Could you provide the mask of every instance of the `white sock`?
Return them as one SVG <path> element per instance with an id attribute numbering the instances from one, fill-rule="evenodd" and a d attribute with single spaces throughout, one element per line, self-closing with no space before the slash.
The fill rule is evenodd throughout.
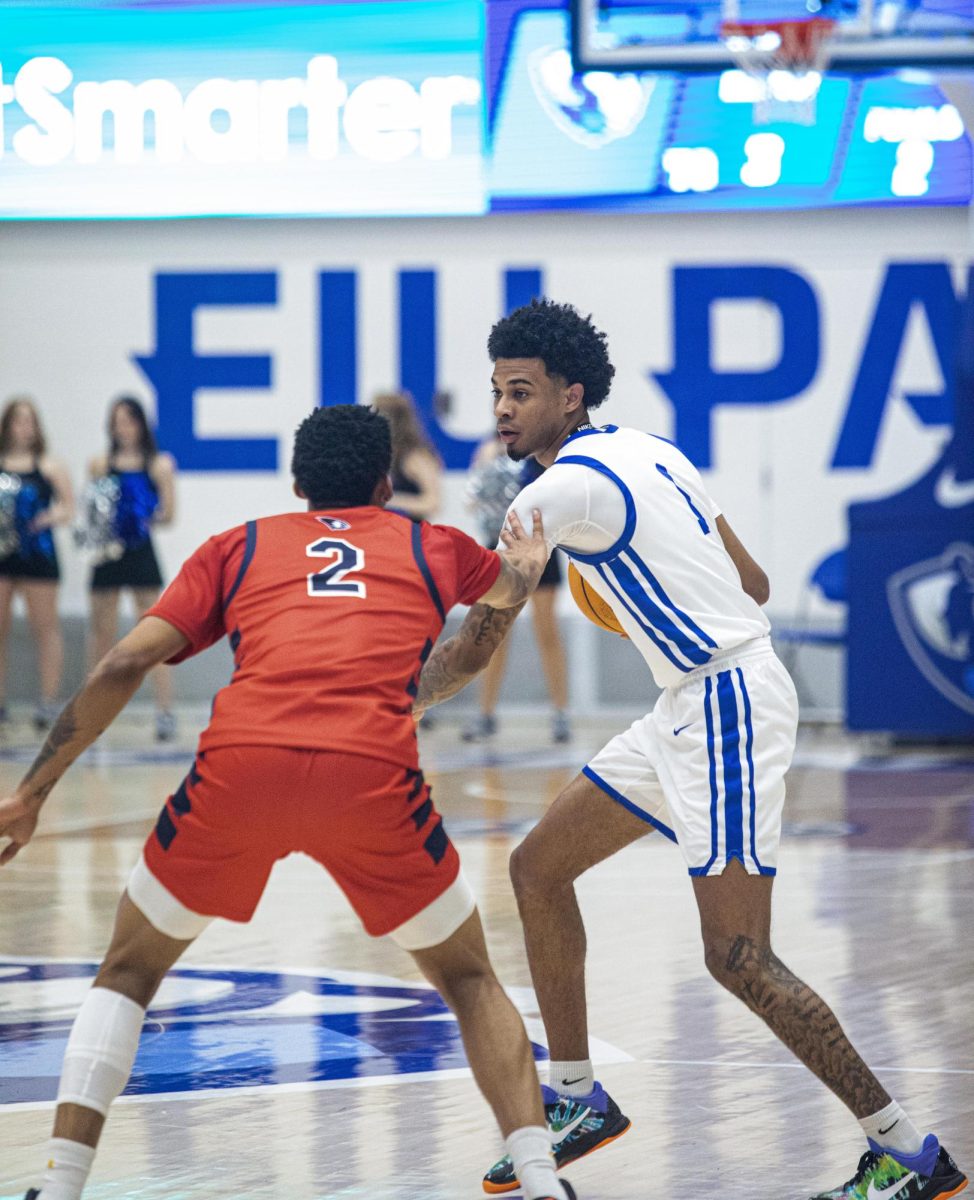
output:
<path id="1" fill-rule="evenodd" d="M 561 1095 L 576 1097 L 587 1096 L 592 1090 L 595 1083 L 593 1066 L 590 1059 L 580 1061 L 549 1061 L 549 1086 Z"/>
<path id="2" fill-rule="evenodd" d="M 860 1124 L 866 1135 L 883 1148 L 901 1152 L 907 1155 L 913 1155 L 919 1152 L 923 1144 L 923 1138 L 901 1106 L 895 1100 L 878 1112 L 861 1119 Z"/>
<path id="3" fill-rule="evenodd" d="M 512 1160 L 515 1172 L 526 1200 L 538 1200 L 543 1197 L 551 1197 L 555 1200 L 567 1200 L 567 1196 L 556 1174 L 551 1139 L 547 1128 L 529 1126 L 513 1131 L 506 1139 L 506 1148 Z"/>
<path id="4" fill-rule="evenodd" d="M 79 1200 L 91 1169 L 95 1155 L 95 1148 L 62 1138 L 52 1138 L 48 1145 L 48 1162 L 41 1189 L 40 1200 Z"/>

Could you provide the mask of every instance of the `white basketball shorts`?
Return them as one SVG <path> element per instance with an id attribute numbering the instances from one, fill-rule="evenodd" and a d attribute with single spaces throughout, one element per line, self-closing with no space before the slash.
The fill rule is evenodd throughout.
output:
<path id="1" fill-rule="evenodd" d="M 775 875 L 785 789 L 784 777 L 794 753 L 798 714 L 797 696 L 791 678 L 765 636 L 733 649 L 663 692 L 652 712 L 610 741 L 583 770 L 584 774 L 617 801 L 681 846 L 691 877 L 722 873 L 729 860 L 738 859 L 750 874 Z"/>

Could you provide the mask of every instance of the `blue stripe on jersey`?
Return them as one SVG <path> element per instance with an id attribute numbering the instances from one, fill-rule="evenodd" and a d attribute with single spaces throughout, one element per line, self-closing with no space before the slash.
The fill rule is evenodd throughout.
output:
<path id="1" fill-rule="evenodd" d="M 673 842 L 677 842 L 677 838 L 673 830 L 638 806 L 609 784 L 590 767 L 587 765 L 582 768 L 582 773 L 614 800 L 638 817 L 656 829 Z"/>
<path id="2" fill-rule="evenodd" d="M 586 466 L 601 473 L 614 482 L 622 494 L 624 500 L 626 514 L 624 530 L 618 540 L 606 550 L 595 554 L 585 554 L 566 547 L 562 547 L 570 557 L 588 564 L 595 565 L 609 561 L 619 555 L 629 544 L 636 525 L 636 509 L 634 499 L 629 489 L 619 476 L 599 460 L 581 455 L 571 455 L 555 460 L 554 466 L 571 464 Z"/>
<path id="3" fill-rule="evenodd" d="M 422 523 L 413 521 L 411 531 L 412 549 L 415 560 L 429 592 L 431 598 L 441 619 L 445 621 L 446 617 L 445 610 L 440 595 L 426 559 L 422 543 Z"/>
<path id="4" fill-rule="evenodd" d="M 723 671 L 717 675 L 717 694 L 720 718 L 723 768 L 725 829 L 725 855 L 727 863 L 735 857 L 744 865 L 744 840 L 742 802 L 743 796 L 742 771 L 740 753 L 740 734 L 737 704 L 730 671 Z"/>
<path id="5" fill-rule="evenodd" d="M 657 463 L 656 466 L 659 473 L 660 473 L 673 484 L 676 489 L 684 498 L 691 511 L 696 518 L 704 534 L 709 534 L 710 530 L 706 520 L 695 505 L 689 493 L 677 483 L 664 465 Z"/>
<path id="6" fill-rule="evenodd" d="M 776 875 L 776 868 L 762 866 L 756 853 L 756 796 L 753 757 L 753 729 L 751 707 L 742 669 L 738 666 L 736 670 L 743 701 L 746 736 L 745 750 L 749 776 L 750 828 L 750 838 L 751 856 L 761 875 Z"/>
<path id="7" fill-rule="evenodd" d="M 246 530 L 244 554 L 235 580 L 224 602 L 224 608 L 228 607 L 238 591 L 255 553 L 257 529 L 256 521 L 251 520 L 246 525 Z"/>
<path id="8" fill-rule="evenodd" d="M 674 604 L 647 565 L 634 550 L 629 549 L 627 553 L 637 567 L 644 575 L 659 598 L 689 630 L 699 637 L 704 644 L 712 649 L 718 649 L 717 643 L 707 634 L 685 613 Z M 703 661 L 709 661 L 710 655 Z"/>
<path id="9" fill-rule="evenodd" d="M 704 681 L 705 685 L 704 705 L 709 762 L 709 781 L 711 797 L 711 855 L 704 867 L 690 868 L 689 872 L 690 876 L 705 876 L 716 859 L 718 847 L 718 817 L 717 813 L 718 795 L 716 776 L 716 762 L 713 717 L 711 710 L 712 676 L 707 676 Z"/>
<path id="10" fill-rule="evenodd" d="M 710 654 L 693 641 L 684 630 L 680 628 L 668 614 L 654 602 L 645 587 L 621 558 L 607 564 L 604 569 L 613 573 L 626 595 L 647 623 L 674 644 L 678 652 L 696 666 L 702 666 L 709 662 Z"/>
<path id="11" fill-rule="evenodd" d="M 657 636 L 653 629 L 640 615 L 628 601 L 615 580 L 609 577 L 606 567 L 597 564 L 596 568 L 606 584 L 626 610 L 637 622 L 642 630 L 669 662 L 681 671 L 686 673 L 694 669 L 693 665 L 688 665 L 678 660 L 671 649 Z"/>

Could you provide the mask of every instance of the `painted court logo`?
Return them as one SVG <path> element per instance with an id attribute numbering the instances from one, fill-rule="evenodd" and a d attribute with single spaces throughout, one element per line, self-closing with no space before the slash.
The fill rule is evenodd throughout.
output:
<path id="1" fill-rule="evenodd" d="M 918 669 L 939 692 L 964 711 L 974 713 L 974 546 L 968 543 L 953 543 L 938 557 L 919 562 L 892 575 L 887 583 L 889 605 L 900 638 Z"/>
<path id="2" fill-rule="evenodd" d="M 400 1076 L 467 1068 L 458 1026 L 436 992 L 385 977 L 351 972 L 244 971 L 224 968 L 177 967 L 168 975 L 148 1012 L 126 1097 L 288 1085 L 327 1085 L 345 1080 L 376 1082 Z M 63 1055 L 73 1018 L 98 968 L 94 963 L 37 962 L 0 959 L 0 1106 L 54 1101 Z M 542 1047 L 534 1046 L 536 1057 L 547 1057 Z"/>

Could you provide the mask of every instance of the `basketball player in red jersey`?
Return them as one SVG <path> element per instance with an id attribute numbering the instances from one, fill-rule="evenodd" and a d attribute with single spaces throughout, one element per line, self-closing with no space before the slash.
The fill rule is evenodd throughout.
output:
<path id="1" fill-rule="evenodd" d="M 275 860 L 299 850 L 318 860 L 340 884 L 370 935 L 388 935 L 409 952 L 455 1013 L 477 1083 L 493 1109 L 528 1199 L 574 1200 L 571 1188 L 556 1177 L 530 1045 L 520 1018 L 492 973 L 473 896 L 420 771 L 411 709 L 421 669 L 453 604 L 519 605 L 536 585 L 548 556 L 539 517 L 531 537 L 515 521 L 498 555 L 451 527 L 415 523 L 382 507 L 391 495 L 389 426 L 383 417 L 362 406 L 317 409 L 297 430 L 292 465 L 295 491 L 309 510 L 258 519 L 211 538 L 190 557 L 164 595 L 100 663 L 60 718 L 15 794 L 0 801 L 0 834 L 10 839 L 0 859 L 8 863 L 33 835 L 40 806 L 68 767 L 116 717 L 154 665 L 182 661 L 228 635 L 235 662 L 234 678 L 217 695 L 191 770 L 164 807 L 121 899 L 110 949 L 76 1019 L 66 1049 L 47 1173 L 26 1200 L 79 1200 L 109 1107 L 129 1079 L 146 1008 L 166 973 L 207 924 L 217 916 L 245 922 L 253 914 Z"/>

